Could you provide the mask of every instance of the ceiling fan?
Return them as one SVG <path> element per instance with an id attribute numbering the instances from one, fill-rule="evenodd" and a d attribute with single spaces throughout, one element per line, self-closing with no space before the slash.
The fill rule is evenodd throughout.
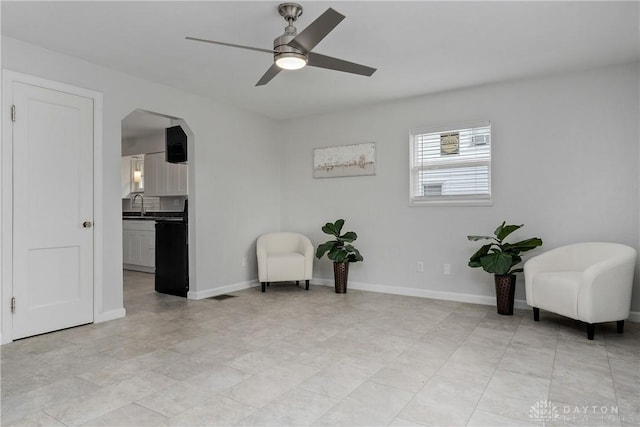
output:
<path id="1" fill-rule="evenodd" d="M 371 76 L 377 69 L 370 67 L 315 53 L 311 50 L 340 23 L 346 17 L 331 8 L 328 9 L 299 34 L 293 24 L 302 14 L 303 9 L 301 5 L 289 2 L 278 5 L 278 12 L 287 21 L 288 25 L 285 29 L 284 34 L 275 39 L 271 50 L 192 37 L 187 37 L 185 39 L 274 54 L 274 63 L 258 81 L 256 86 L 261 86 L 266 84 L 276 76 L 282 69 L 293 70 L 302 68 L 306 65 L 367 76 Z"/>

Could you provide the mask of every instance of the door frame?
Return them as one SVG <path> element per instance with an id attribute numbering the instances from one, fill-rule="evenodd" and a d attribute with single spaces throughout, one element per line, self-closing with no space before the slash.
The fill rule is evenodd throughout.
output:
<path id="1" fill-rule="evenodd" d="M 5 69 L 2 69 L 2 92 L 1 125 L 2 139 L 0 149 L 0 187 L 2 194 L 0 201 L 0 232 L 1 242 L 0 249 L 1 291 L 0 306 L 0 344 L 13 342 L 13 325 L 10 307 L 13 294 L 13 141 L 11 120 L 12 90 L 13 84 L 18 82 L 92 99 L 94 104 L 93 113 L 93 221 L 94 225 L 93 256 L 94 269 L 93 276 L 94 299 L 93 304 L 93 322 L 101 321 L 104 310 L 103 275 L 103 235 L 104 231 L 103 210 L 103 93 Z M 16 115 L 20 120 L 20 111 Z"/>

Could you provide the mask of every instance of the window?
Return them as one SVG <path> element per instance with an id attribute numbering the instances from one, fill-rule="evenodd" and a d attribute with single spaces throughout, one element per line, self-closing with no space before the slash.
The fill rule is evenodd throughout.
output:
<path id="1" fill-rule="evenodd" d="M 144 192 L 144 157 L 134 156 L 131 160 L 132 192 Z"/>
<path id="2" fill-rule="evenodd" d="M 411 177 L 410 204 L 415 206 L 440 204 L 451 205 L 459 204 L 472 205 L 489 205 L 491 201 L 491 126 L 488 122 L 457 128 L 434 129 L 412 132 L 410 139 L 410 169 Z"/>

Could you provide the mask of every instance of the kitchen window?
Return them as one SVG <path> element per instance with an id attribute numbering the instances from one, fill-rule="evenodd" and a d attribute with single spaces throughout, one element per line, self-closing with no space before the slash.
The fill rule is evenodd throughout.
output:
<path id="1" fill-rule="evenodd" d="M 410 136 L 410 206 L 447 205 L 491 205 L 491 126 L 489 122 L 483 122 L 458 126 L 451 126 L 413 131 Z"/>

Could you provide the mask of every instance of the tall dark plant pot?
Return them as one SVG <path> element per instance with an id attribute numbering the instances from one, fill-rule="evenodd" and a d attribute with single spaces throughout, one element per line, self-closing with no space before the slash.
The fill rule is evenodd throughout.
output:
<path id="1" fill-rule="evenodd" d="M 497 307 L 498 314 L 505 315 L 513 315 L 514 301 L 516 281 L 516 275 L 494 275 Z"/>
<path id="2" fill-rule="evenodd" d="M 335 293 L 347 293 L 347 285 L 349 266 L 349 262 L 333 262 L 334 273 L 335 289 Z"/>

